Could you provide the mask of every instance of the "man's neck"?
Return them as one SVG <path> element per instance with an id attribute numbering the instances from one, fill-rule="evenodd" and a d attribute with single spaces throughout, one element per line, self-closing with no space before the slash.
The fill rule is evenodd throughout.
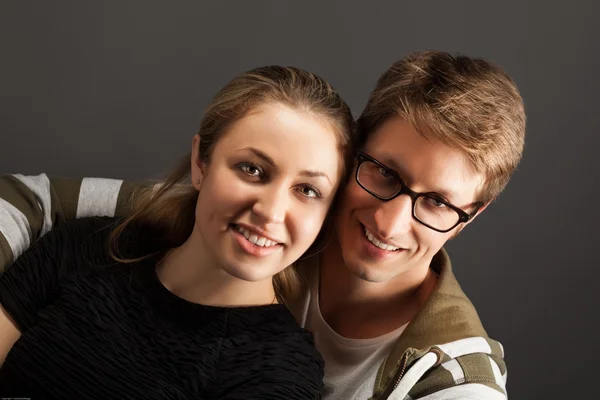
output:
<path id="1" fill-rule="evenodd" d="M 437 282 L 437 274 L 426 265 L 413 268 L 386 282 L 368 282 L 355 275 L 346 268 L 337 243 L 333 243 L 320 257 L 320 272 L 319 305 L 323 317 L 332 328 L 341 335 L 350 338 L 370 338 L 380 336 L 390 332 L 404 325 L 411 320 L 422 307 Z"/>

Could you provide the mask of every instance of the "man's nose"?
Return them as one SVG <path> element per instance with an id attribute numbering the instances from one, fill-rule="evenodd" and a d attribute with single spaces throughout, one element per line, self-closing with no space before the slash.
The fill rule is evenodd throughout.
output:
<path id="1" fill-rule="evenodd" d="M 378 235 L 385 239 L 388 239 L 404 235 L 410 231 L 412 222 L 412 199 L 407 195 L 400 195 L 394 199 L 386 202 L 381 202 L 375 213 L 374 218 Z"/>

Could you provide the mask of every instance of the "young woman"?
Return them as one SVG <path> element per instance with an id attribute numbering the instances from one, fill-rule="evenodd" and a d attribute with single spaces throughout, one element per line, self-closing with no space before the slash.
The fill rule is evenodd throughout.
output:
<path id="1" fill-rule="evenodd" d="M 234 79 L 219 92 L 205 113 L 198 134 L 193 137 L 191 163 L 188 157 L 164 183 L 138 195 L 132 214 L 125 221 L 108 218 L 83 219 L 54 229 L 18 259 L 0 280 L 0 395 L 38 399 L 95 399 L 124 398 L 165 399 L 300 399 L 319 398 L 324 366 L 308 332 L 298 327 L 284 303 L 296 294 L 299 283 L 291 264 L 304 254 L 318 251 L 323 223 L 354 154 L 354 125 L 351 112 L 337 93 L 322 78 L 298 69 L 273 66 L 254 69 Z"/>

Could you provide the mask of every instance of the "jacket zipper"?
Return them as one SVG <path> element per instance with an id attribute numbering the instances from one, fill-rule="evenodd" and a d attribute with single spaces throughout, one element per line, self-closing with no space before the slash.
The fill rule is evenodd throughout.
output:
<path id="1" fill-rule="evenodd" d="M 401 360 L 401 368 L 399 368 L 399 374 L 397 375 L 393 385 L 389 385 L 384 393 L 376 400 L 386 400 L 397 387 L 402 378 L 405 371 L 408 358 L 408 354 L 406 352 Z M 437 360 L 434 366 L 438 366 L 442 358 L 442 354 L 440 350 L 436 348 L 431 348 L 430 351 L 436 354 Z"/>
<path id="2" fill-rule="evenodd" d="M 401 362 L 401 368 L 398 369 L 399 373 L 396 378 L 393 384 L 394 385 L 388 385 L 388 386 L 386 390 L 381 396 L 378 400 L 383 400 L 387 399 L 396 388 L 398 386 L 401 379 L 405 371 L 406 366 L 408 358 L 407 354 L 405 354 L 402 359 Z"/>

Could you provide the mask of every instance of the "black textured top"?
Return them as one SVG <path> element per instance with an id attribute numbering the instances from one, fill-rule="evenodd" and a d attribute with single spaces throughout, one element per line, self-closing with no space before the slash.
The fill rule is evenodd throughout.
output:
<path id="1" fill-rule="evenodd" d="M 9 353 L 0 371 L 0 397 L 24 397 L 33 399 L 319 399 L 323 373 L 323 361 L 313 345 L 312 335 L 299 327 L 285 306 L 275 305 L 225 308 L 195 304 L 177 297 L 163 286 L 156 275 L 157 257 L 130 264 L 115 263 L 108 255 L 108 235 L 116 220 L 108 218 L 86 218 L 55 228 L 22 255 L 0 278 L 0 303 L 12 318 L 22 334 Z M 126 247 L 138 246 L 134 252 L 151 250 L 151 236 L 143 229 L 123 235 Z"/>

